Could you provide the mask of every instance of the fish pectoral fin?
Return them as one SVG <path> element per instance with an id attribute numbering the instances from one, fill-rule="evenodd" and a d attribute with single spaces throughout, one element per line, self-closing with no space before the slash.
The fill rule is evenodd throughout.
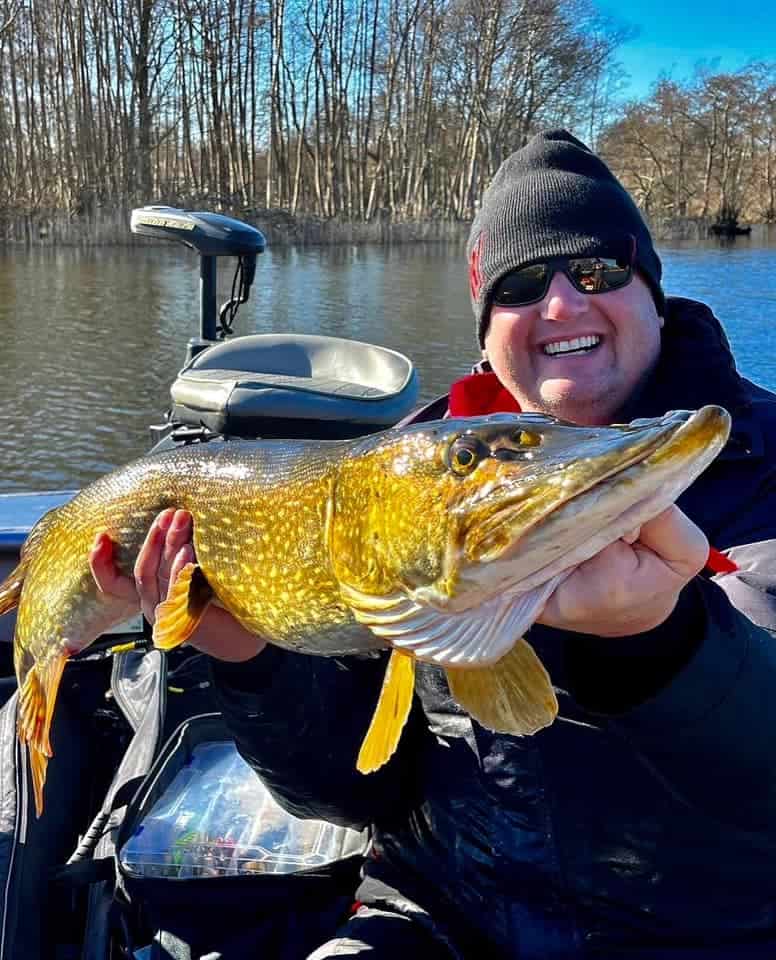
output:
<path id="1" fill-rule="evenodd" d="M 184 565 L 175 581 L 166 600 L 158 605 L 153 630 L 153 643 L 160 650 L 171 650 L 183 643 L 189 638 L 199 624 L 209 604 L 213 598 L 213 591 L 199 565 L 194 563 Z"/>
<path id="2" fill-rule="evenodd" d="M 52 657 L 44 663 L 36 662 L 26 675 L 19 694 L 17 726 L 20 741 L 28 746 L 35 804 L 36 816 L 40 818 L 43 808 L 43 793 L 48 761 L 52 754 L 50 731 L 56 699 L 64 667 L 68 658 L 65 654 Z"/>
<path id="3" fill-rule="evenodd" d="M 532 734 L 553 722 L 558 710 L 558 704 L 548 673 L 530 645 L 522 637 L 506 655 L 490 666 L 478 668 L 446 668 L 445 671 L 452 696 L 472 717 L 485 727 L 496 732 L 520 735 Z"/>
<path id="4" fill-rule="evenodd" d="M 410 711 L 414 692 L 415 660 L 413 656 L 398 650 L 392 650 L 376 709 L 358 755 L 357 768 L 360 773 L 374 772 L 386 763 L 395 752 Z"/>
<path id="5" fill-rule="evenodd" d="M 469 666 L 477 667 L 484 662 L 496 663 L 513 647 L 514 637 L 521 637 L 540 614 L 548 598 L 561 580 L 567 576 L 565 572 L 528 590 L 522 590 L 519 586 L 500 592 L 476 606 L 458 611 L 446 611 L 429 604 L 422 597 L 423 590 L 410 595 L 400 591 L 382 596 L 373 596 L 351 587 L 341 586 L 343 598 L 350 607 L 356 620 L 369 628 L 376 636 L 389 642 L 392 647 L 412 654 L 418 659 L 442 666 L 462 669 Z"/>

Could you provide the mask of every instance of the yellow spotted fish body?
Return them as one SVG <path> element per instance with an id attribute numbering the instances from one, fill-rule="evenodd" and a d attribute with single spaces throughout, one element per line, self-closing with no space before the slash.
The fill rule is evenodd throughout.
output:
<path id="1" fill-rule="evenodd" d="M 697 414 L 682 413 L 617 428 L 579 428 L 537 415 L 501 415 L 421 424 L 350 441 L 213 441 L 151 454 L 92 483 L 68 503 L 44 516 L 27 538 L 18 567 L 0 587 L 0 614 L 18 605 L 14 660 L 20 689 L 18 730 L 29 749 L 37 812 L 42 810 L 46 766 L 51 754 L 49 736 L 58 686 L 67 660 L 129 614 L 125 601 L 100 594 L 89 571 L 88 555 L 98 533 L 110 534 L 119 571 L 129 575 L 154 516 L 169 506 L 191 511 L 197 562 L 186 567 L 157 613 L 153 640 L 167 650 L 189 638 L 213 599 L 249 630 L 288 650 L 337 657 L 394 648 L 381 697 L 356 764 L 365 773 L 382 765 L 394 751 L 411 704 L 415 661 L 425 660 L 444 668 L 453 694 L 472 715 L 490 728 L 517 734 L 533 733 L 553 720 L 558 707 L 547 673 L 522 636 L 567 570 L 664 508 L 715 456 L 726 438 L 730 420 L 721 408 L 705 408 Z M 575 511 L 585 517 L 572 525 L 562 520 Z"/>

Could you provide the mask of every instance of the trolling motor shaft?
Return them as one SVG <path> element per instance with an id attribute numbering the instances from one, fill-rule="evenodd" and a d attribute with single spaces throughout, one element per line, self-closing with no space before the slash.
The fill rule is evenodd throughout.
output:
<path id="1" fill-rule="evenodd" d="M 232 323 L 238 306 L 247 301 L 255 273 L 257 255 L 265 250 L 266 238 L 257 228 L 236 219 L 209 212 L 195 212 L 167 206 L 151 205 L 132 210 L 130 228 L 134 234 L 179 242 L 197 251 L 200 257 L 200 337 L 188 341 L 186 362 L 214 342 L 232 332 Z M 232 296 L 217 312 L 216 302 L 217 260 L 218 256 L 233 256 L 239 258 Z"/>

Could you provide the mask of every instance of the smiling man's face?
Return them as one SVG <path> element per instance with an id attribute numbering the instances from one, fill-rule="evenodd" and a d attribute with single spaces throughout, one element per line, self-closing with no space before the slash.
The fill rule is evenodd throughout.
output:
<path id="1" fill-rule="evenodd" d="M 485 352 L 495 374 L 514 396 L 523 410 L 542 412 L 578 423 L 590 425 L 610 423 L 652 370 L 660 352 L 660 331 L 663 323 L 648 287 L 638 274 L 622 289 L 592 295 L 577 291 L 564 274 L 559 271 L 553 277 L 546 296 L 538 303 L 517 307 L 492 306 L 485 341 Z"/>

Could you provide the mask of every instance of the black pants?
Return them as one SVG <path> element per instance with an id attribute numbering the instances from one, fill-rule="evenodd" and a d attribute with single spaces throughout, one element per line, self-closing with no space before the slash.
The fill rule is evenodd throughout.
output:
<path id="1" fill-rule="evenodd" d="M 327 960 L 334 957 L 362 957 L 366 960 L 433 960 L 451 960 L 455 955 L 445 944 L 434 938 L 433 934 L 420 923 L 405 915 L 362 905 L 357 912 L 341 927 L 336 936 L 310 954 L 307 960 Z"/>

